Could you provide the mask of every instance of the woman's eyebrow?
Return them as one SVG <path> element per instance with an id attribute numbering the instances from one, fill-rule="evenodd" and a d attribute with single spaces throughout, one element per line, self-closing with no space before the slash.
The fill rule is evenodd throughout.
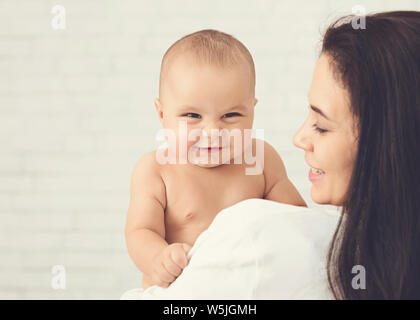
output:
<path id="1" fill-rule="evenodd" d="M 312 105 L 310 105 L 311 109 L 315 112 L 319 114 L 328 120 L 330 120 L 331 122 L 331 120 L 319 107 Z"/>

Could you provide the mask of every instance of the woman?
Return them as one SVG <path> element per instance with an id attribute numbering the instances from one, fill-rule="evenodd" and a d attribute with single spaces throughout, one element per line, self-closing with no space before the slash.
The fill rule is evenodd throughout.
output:
<path id="1" fill-rule="evenodd" d="M 420 12 L 401 12 L 376 13 L 366 17 L 366 29 L 352 29 L 351 16 L 339 19 L 328 28 L 324 36 L 321 54 L 315 69 L 311 85 L 309 115 L 294 137 L 294 144 L 305 151 L 305 160 L 311 168 L 308 178 L 312 181 L 311 196 L 316 203 L 343 206 L 340 217 L 319 212 L 313 209 L 304 209 L 263 200 L 246 200 L 220 212 L 208 230 L 200 236 L 190 253 L 190 263 L 176 281 L 167 289 L 151 287 L 142 298 L 239 298 L 297 298 L 376 299 L 420 299 Z M 271 272 L 266 266 L 276 266 L 278 273 Z M 228 234 L 234 224 L 238 234 Z M 264 247 L 263 242 L 276 241 Z M 131 298 L 129 293 L 122 298 Z"/>
<path id="2" fill-rule="evenodd" d="M 305 151 L 305 158 L 309 165 L 322 169 L 326 174 L 315 175 L 310 196 L 318 203 L 329 203 L 343 206 L 343 213 L 332 243 L 328 265 L 329 280 L 334 297 L 349 299 L 399 299 L 420 298 L 420 61 L 420 12 L 389 12 L 366 16 L 366 29 L 354 30 L 348 20 L 340 19 L 329 28 L 324 37 L 321 56 L 318 63 L 311 89 L 310 102 L 313 106 L 309 117 L 294 138 L 294 144 Z M 354 290 L 351 285 L 354 275 L 350 271 L 354 265 L 362 265 L 370 275 L 366 277 L 366 290 Z M 315 132 L 309 127 L 314 123 Z"/>

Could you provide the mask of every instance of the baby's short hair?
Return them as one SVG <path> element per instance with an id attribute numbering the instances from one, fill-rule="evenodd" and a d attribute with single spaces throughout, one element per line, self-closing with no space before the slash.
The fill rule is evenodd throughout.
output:
<path id="1" fill-rule="evenodd" d="M 168 48 L 162 59 L 160 77 L 159 91 L 161 95 L 161 90 L 163 81 L 166 76 L 171 60 L 179 53 L 191 53 L 198 63 L 199 62 L 222 67 L 227 67 L 239 64 L 244 62 L 249 64 L 251 74 L 252 88 L 255 88 L 255 68 L 253 59 L 249 51 L 241 42 L 231 35 L 212 29 L 205 29 L 185 36 L 178 40 Z"/>

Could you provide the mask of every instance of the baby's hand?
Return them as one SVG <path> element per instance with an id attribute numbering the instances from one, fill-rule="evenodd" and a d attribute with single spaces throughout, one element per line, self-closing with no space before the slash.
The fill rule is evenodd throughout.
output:
<path id="1" fill-rule="evenodd" d="M 183 243 L 173 243 L 168 246 L 157 255 L 155 257 L 152 262 L 153 264 L 153 272 L 151 276 L 153 281 L 155 285 L 162 287 L 167 287 L 181 274 L 182 270 L 186 267 L 188 263 L 187 254 L 191 247 L 189 244 Z"/>

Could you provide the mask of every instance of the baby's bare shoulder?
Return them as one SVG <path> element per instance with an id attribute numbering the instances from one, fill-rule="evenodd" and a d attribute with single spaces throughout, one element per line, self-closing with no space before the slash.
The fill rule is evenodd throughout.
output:
<path id="1" fill-rule="evenodd" d="M 266 141 L 261 139 L 253 138 L 252 137 L 253 154 L 255 154 L 257 152 L 258 148 L 263 148 L 264 150 L 264 155 L 268 154 L 272 156 L 273 154 L 277 154 L 277 153 L 273 146 Z"/>
<path id="2" fill-rule="evenodd" d="M 161 166 L 156 159 L 156 151 L 152 151 L 145 154 L 139 158 L 134 167 L 132 175 L 132 183 L 136 190 L 148 190 L 148 192 L 152 192 L 158 194 L 162 194 L 165 189 L 164 183 L 161 174 Z"/>
<path id="3" fill-rule="evenodd" d="M 149 152 L 141 156 L 135 165 L 134 171 L 133 174 L 137 174 L 148 173 L 151 175 L 155 175 L 160 173 L 161 167 L 156 159 L 156 150 Z"/>
<path id="4" fill-rule="evenodd" d="M 161 175 L 161 167 L 155 158 L 156 152 L 152 151 L 141 156 L 135 165 L 132 173 L 131 182 L 131 195 L 133 200 L 137 199 L 139 200 L 152 197 L 157 199 L 161 204 L 164 209 L 166 205 L 166 187 Z"/>
<path id="5" fill-rule="evenodd" d="M 263 141 L 264 145 L 264 175 L 270 180 L 275 180 L 283 178 L 287 175 L 285 167 L 282 158 L 272 145 L 266 141 Z"/>
<path id="6" fill-rule="evenodd" d="M 253 155 L 256 155 L 258 151 L 258 148 L 263 149 L 264 155 L 264 168 L 271 169 L 281 168 L 283 164 L 283 162 L 279 154 L 271 144 L 264 140 L 253 138 L 252 143 L 253 141 Z"/>

